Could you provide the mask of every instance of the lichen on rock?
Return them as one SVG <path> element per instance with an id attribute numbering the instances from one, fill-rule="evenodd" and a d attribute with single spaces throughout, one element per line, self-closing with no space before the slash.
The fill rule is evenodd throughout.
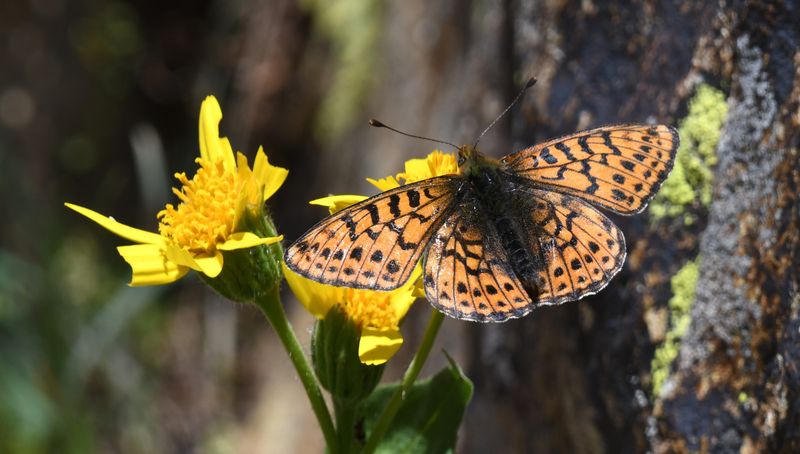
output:
<path id="1" fill-rule="evenodd" d="M 673 294 L 668 303 L 670 311 L 670 326 L 663 343 L 657 347 L 651 365 L 653 395 L 658 396 L 664 383 L 668 377 L 671 364 L 678 354 L 682 337 L 685 335 L 691 321 L 690 313 L 695 297 L 695 291 L 699 275 L 700 256 L 686 263 L 671 279 L 671 286 Z"/>
<path id="2" fill-rule="evenodd" d="M 717 89 L 705 84 L 700 84 L 689 102 L 688 114 L 679 124 L 680 145 L 672 172 L 651 204 L 650 212 L 654 219 L 682 216 L 685 224 L 692 224 L 695 220 L 695 215 L 686 208 L 697 207 L 706 207 L 711 203 L 713 175 L 713 167 L 717 163 L 716 148 L 728 109 L 724 93 Z"/>

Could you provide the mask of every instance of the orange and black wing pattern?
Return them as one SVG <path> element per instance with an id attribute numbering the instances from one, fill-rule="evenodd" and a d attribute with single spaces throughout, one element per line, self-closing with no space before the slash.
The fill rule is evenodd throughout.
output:
<path id="1" fill-rule="evenodd" d="M 349 207 L 327 218 L 312 228 L 286 250 L 284 259 L 290 269 L 303 276 L 325 284 L 375 290 L 392 290 L 404 284 L 409 278 L 424 249 L 446 214 L 451 211 L 454 198 L 461 180 L 457 177 L 445 176 L 421 181 L 384 192 Z"/>
<path id="2" fill-rule="evenodd" d="M 551 305 L 579 299 L 601 290 L 622 267 L 626 254 L 625 241 L 621 230 L 603 214 L 585 202 L 569 195 L 533 188 L 520 187 L 513 194 L 522 201 L 523 196 L 529 207 L 526 213 L 519 213 L 521 225 L 527 226 L 526 248 L 531 252 L 537 275 L 529 280 L 536 289 L 536 294 L 531 296 L 537 305 Z M 526 206 L 520 202 L 517 206 Z"/>
<path id="3" fill-rule="evenodd" d="M 481 208 L 470 200 L 459 204 L 445 220 L 431 241 L 424 264 L 424 286 L 427 299 L 440 311 L 454 318 L 484 322 L 498 322 L 523 316 L 530 312 L 534 306 L 523 285 L 514 272 L 499 238 Z"/>
<path id="4" fill-rule="evenodd" d="M 663 125 L 621 125 L 592 129 L 545 142 L 507 156 L 501 161 L 507 171 L 535 182 L 543 187 L 577 196 L 619 214 L 634 214 L 642 211 L 671 171 L 679 143 L 677 131 L 671 127 Z"/>

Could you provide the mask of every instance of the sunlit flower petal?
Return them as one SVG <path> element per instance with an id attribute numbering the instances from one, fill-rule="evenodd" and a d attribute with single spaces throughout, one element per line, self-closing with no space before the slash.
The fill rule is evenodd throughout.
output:
<path id="1" fill-rule="evenodd" d="M 164 256 L 170 261 L 180 266 L 187 267 L 196 271 L 202 271 L 202 269 L 196 260 L 196 255 L 178 245 L 170 243 L 164 249 Z"/>
<path id="2" fill-rule="evenodd" d="M 365 326 L 362 330 L 359 346 L 359 357 L 362 363 L 369 365 L 379 365 L 384 363 L 396 353 L 403 344 L 403 339 L 399 330 L 379 330 Z"/>
<path id="3" fill-rule="evenodd" d="M 367 199 L 369 197 L 358 195 L 335 195 L 321 198 L 310 201 L 308 204 L 327 207 L 331 215 L 349 206 Z"/>
<path id="4" fill-rule="evenodd" d="M 400 186 L 400 184 L 394 176 L 389 176 L 381 179 L 377 179 L 367 178 L 367 181 L 377 187 L 381 191 L 387 191 L 396 188 Z"/>
<path id="5" fill-rule="evenodd" d="M 164 238 L 155 233 L 142 230 L 131 227 L 118 222 L 111 218 L 84 207 L 69 203 L 65 203 L 65 206 L 79 213 L 92 220 L 113 233 L 123 238 L 139 243 L 164 244 Z"/>
<path id="6" fill-rule="evenodd" d="M 131 286 L 160 285 L 170 283 L 179 279 L 185 275 L 189 269 L 188 267 L 179 265 L 174 262 L 167 260 L 162 246 L 151 244 L 137 244 L 139 245 L 122 246 L 117 248 L 118 252 L 131 267 L 132 273 Z"/>
<path id="7" fill-rule="evenodd" d="M 274 166 L 269 164 L 267 156 L 263 151 L 263 147 L 259 147 L 254 163 L 253 169 L 253 173 L 256 179 L 264 188 L 263 201 L 265 201 L 275 193 L 285 181 L 288 175 L 288 170 L 283 168 Z"/>
<path id="8" fill-rule="evenodd" d="M 201 107 L 199 123 L 199 134 L 200 154 L 201 158 L 214 162 L 223 162 L 224 166 L 226 170 L 231 170 L 235 168 L 235 160 L 232 148 L 228 140 L 219 136 L 219 124 L 222 118 L 222 111 L 215 97 L 209 96 L 202 102 Z"/>
<path id="9" fill-rule="evenodd" d="M 283 235 L 276 237 L 269 237 L 263 238 L 258 236 L 251 232 L 238 232 L 230 235 L 226 241 L 217 247 L 220 250 L 226 251 L 249 248 L 260 245 L 267 245 L 277 243 L 283 240 Z"/>
<path id="10" fill-rule="evenodd" d="M 404 184 L 407 184 L 438 176 L 453 174 L 459 173 L 458 162 L 455 154 L 445 153 L 435 150 L 425 158 L 406 160 L 405 167 L 405 172 L 397 174 L 397 180 L 404 180 Z"/>
<path id="11" fill-rule="evenodd" d="M 194 259 L 201 272 L 207 276 L 213 278 L 219 275 L 222 270 L 223 264 L 223 256 L 221 252 L 217 252 L 215 255 L 208 257 L 195 257 Z"/>
<path id="12" fill-rule="evenodd" d="M 401 186 L 401 179 L 403 184 L 408 184 L 438 176 L 458 173 L 458 165 L 456 155 L 435 150 L 426 157 L 422 158 L 412 159 L 405 162 L 405 171 L 397 174 L 396 176 L 390 176 L 380 179 L 376 179 L 368 178 L 367 181 L 375 186 L 382 191 L 386 191 Z"/>

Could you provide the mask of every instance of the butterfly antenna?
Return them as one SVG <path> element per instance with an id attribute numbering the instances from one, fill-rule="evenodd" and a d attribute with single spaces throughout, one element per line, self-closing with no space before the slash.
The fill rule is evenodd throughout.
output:
<path id="1" fill-rule="evenodd" d="M 503 117 L 517 102 L 525 92 L 528 89 L 535 85 L 537 81 L 536 77 L 531 77 L 517 95 L 514 99 L 500 115 L 493 121 L 489 125 L 478 137 L 474 143 L 473 148 L 475 148 L 482 137 Z"/>
<path id="2" fill-rule="evenodd" d="M 427 137 L 416 135 L 411 134 L 398 130 L 383 123 L 379 121 L 374 119 L 369 119 L 369 125 L 378 128 L 385 128 L 400 134 L 406 136 L 419 139 L 426 140 L 442 144 L 446 144 L 458 149 L 460 148 L 452 143 Z"/>

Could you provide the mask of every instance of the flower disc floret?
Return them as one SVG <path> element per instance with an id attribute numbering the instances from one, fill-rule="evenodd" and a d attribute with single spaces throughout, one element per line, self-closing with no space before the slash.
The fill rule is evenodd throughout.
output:
<path id="1" fill-rule="evenodd" d="M 160 234 L 173 241 L 182 248 L 198 254 L 215 254 L 218 243 L 223 243 L 234 230 L 240 185 L 237 179 L 237 174 L 224 168 L 221 162 L 213 163 L 203 158 L 199 158 L 195 161 L 201 167 L 190 181 L 185 173 L 179 173 L 174 176 L 183 184 L 180 190 L 173 188 L 173 192 L 182 202 L 176 207 L 171 204 L 166 205 L 165 209 L 158 213 Z"/>
<path id="2" fill-rule="evenodd" d="M 384 295 L 360 292 L 352 289 L 348 289 L 347 295 L 343 301 L 339 303 L 343 310 L 358 326 L 373 328 L 379 330 L 389 330 L 397 326 L 399 321 L 397 317 L 397 312 L 392 304 L 389 293 L 384 292 Z"/>

